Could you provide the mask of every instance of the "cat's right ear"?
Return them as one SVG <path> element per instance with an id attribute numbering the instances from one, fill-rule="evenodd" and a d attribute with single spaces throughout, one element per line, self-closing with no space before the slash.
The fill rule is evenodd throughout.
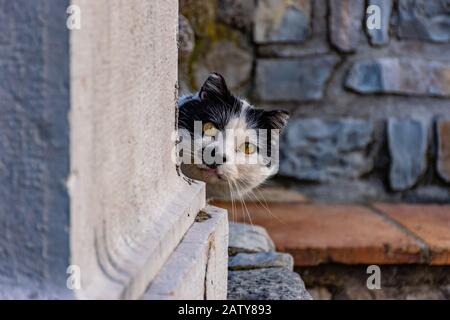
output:
<path id="1" fill-rule="evenodd" d="M 230 93 L 227 86 L 224 78 L 219 74 L 214 72 L 210 74 L 202 86 L 199 92 L 199 98 L 202 100 L 212 100 L 216 99 L 220 100 L 224 100 L 230 96 Z"/>

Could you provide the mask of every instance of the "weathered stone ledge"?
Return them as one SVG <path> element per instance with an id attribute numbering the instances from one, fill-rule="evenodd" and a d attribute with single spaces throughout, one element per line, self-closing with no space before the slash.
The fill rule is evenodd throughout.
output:
<path id="1" fill-rule="evenodd" d="M 159 273 L 151 283 L 142 299 L 147 300 L 159 300 L 174 299 L 178 300 L 193 299 L 225 299 L 227 290 L 227 267 L 228 225 L 227 214 L 226 210 L 211 206 L 207 206 L 203 211 L 206 217 L 199 220 L 192 225 Z"/>

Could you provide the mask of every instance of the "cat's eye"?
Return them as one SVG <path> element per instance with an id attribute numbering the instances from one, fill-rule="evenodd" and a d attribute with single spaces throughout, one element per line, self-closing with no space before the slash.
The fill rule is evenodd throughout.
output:
<path id="1" fill-rule="evenodd" d="M 207 122 L 203 124 L 203 132 L 206 136 L 215 137 L 218 131 L 216 127 L 211 122 Z"/>
<path id="2" fill-rule="evenodd" d="M 256 150 L 256 146 L 253 144 L 249 142 L 244 142 L 246 143 L 242 143 L 239 148 L 240 151 L 248 155 L 253 154 Z"/>

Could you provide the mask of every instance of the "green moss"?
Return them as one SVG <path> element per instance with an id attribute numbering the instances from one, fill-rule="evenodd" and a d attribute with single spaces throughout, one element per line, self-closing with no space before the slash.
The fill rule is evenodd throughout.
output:
<path id="1" fill-rule="evenodd" d="M 187 69 L 188 75 L 188 82 L 190 87 L 195 90 L 199 89 L 196 84 L 193 70 L 196 62 L 204 58 L 207 51 L 217 42 L 226 40 L 231 41 L 239 45 L 239 33 L 227 26 L 216 22 L 217 0 L 180 0 L 180 11 L 190 22 L 194 30 L 196 37 L 194 49 L 189 58 Z"/>
<path id="2" fill-rule="evenodd" d="M 188 66 L 188 79 L 189 85 L 191 89 L 198 90 L 193 71 L 195 62 L 201 57 L 203 52 L 205 52 L 205 50 L 206 42 L 200 38 L 196 39 L 196 43 L 195 44 L 194 49 L 189 59 Z"/>
<path id="3" fill-rule="evenodd" d="M 215 20 L 216 14 L 216 9 L 217 5 L 216 0 L 180 0 L 180 10 L 181 14 L 185 16 L 190 22 L 197 36 L 206 36 L 208 33 L 208 26 L 210 22 Z"/>
<path id="4" fill-rule="evenodd" d="M 201 37 L 196 35 L 196 39 L 194 49 L 189 58 L 188 67 L 188 73 L 189 85 L 192 89 L 196 90 L 200 89 L 197 86 L 193 72 L 195 63 L 203 59 L 206 53 L 217 42 L 226 40 L 227 41 L 231 41 L 239 45 L 239 33 L 236 31 L 226 26 L 221 24 L 211 20 L 206 28 L 207 32 L 206 36 Z"/>

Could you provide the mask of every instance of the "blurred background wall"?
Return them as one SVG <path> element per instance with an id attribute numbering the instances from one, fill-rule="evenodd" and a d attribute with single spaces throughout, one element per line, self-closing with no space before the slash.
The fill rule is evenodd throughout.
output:
<path id="1" fill-rule="evenodd" d="M 364 202 L 371 201 L 450 202 L 450 2 L 445 0 L 344 0 L 340 1 L 310 0 L 180 0 L 180 31 L 181 41 L 179 63 L 180 93 L 197 90 L 210 71 L 217 71 L 224 75 L 232 89 L 258 107 L 288 109 L 292 117 L 282 139 L 280 173 L 270 184 L 298 191 L 315 200 Z M 381 29 L 369 29 L 366 24 L 366 7 L 374 4 L 380 8 Z"/>

